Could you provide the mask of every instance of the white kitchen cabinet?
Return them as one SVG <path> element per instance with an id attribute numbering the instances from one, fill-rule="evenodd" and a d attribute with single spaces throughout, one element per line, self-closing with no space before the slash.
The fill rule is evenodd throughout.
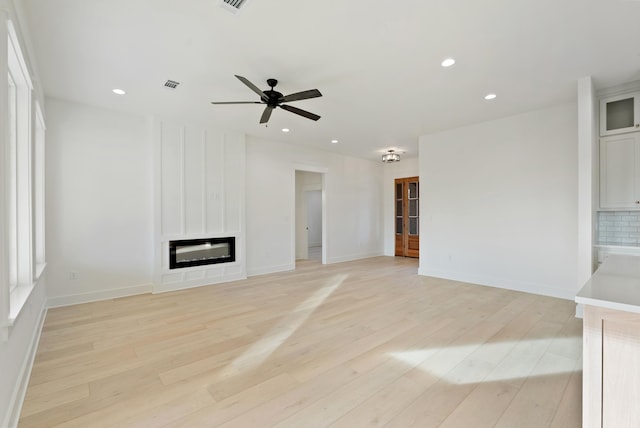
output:
<path id="1" fill-rule="evenodd" d="M 586 305 L 584 315 L 583 339 L 584 343 L 583 352 L 583 427 L 598 428 L 638 427 L 640 423 L 640 389 L 638 385 L 640 381 L 640 314 L 617 310 Z"/>
<path id="2" fill-rule="evenodd" d="M 600 143 L 600 209 L 640 209 L 640 132 L 601 138 Z"/>
<path id="3" fill-rule="evenodd" d="M 605 98 L 600 101 L 600 135 L 605 136 L 636 131 L 640 131 L 640 91 Z"/>
<path id="4" fill-rule="evenodd" d="M 575 302 L 584 306 L 583 335 L 583 428 L 605 428 L 640 427 L 640 258 L 636 256 L 611 255 L 585 284 L 576 296 Z"/>

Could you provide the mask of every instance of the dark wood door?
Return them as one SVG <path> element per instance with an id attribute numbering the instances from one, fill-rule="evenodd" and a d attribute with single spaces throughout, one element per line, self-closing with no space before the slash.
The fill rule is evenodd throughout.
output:
<path id="1" fill-rule="evenodd" d="M 419 177 L 411 177 L 407 178 L 395 179 L 395 255 L 407 257 L 419 258 Z"/>

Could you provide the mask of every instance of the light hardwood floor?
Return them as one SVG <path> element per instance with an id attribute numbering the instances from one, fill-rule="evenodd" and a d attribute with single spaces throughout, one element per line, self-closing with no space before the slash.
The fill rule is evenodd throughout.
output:
<path id="1" fill-rule="evenodd" d="M 382 257 L 324 266 L 315 261 L 299 262 L 297 271 L 262 276 L 236 282 L 164 294 L 137 296 L 48 310 L 20 421 L 20 427 L 297 427 L 518 427 L 581 427 L 581 353 L 582 321 L 573 317 L 575 305 L 569 301 L 419 276 L 415 259 Z"/>

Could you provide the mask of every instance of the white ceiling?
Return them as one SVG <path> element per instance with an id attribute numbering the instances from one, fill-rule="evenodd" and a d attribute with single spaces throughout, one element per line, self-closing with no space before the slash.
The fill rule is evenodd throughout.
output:
<path id="1" fill-rule="evenodd" d="M 409 157 L 417 156 L 417 139 L 421 135 L 575 100 L 577 78 L 591 75 L 599 88 L 640 79 L 640 0 L 481 0 L 250 0 L 236 15 L 221 7 L 218 0 L 24 0 L 31 39 L 46 95 L 107 108 L 210 123 L 218 127 L 278 141 L 312 145 L 327 150 L 376 160 L 386 148 L 398 148 Z M 267 77 L 279 79 L 278 90 L 285 94 L 316 88 L 325 96 L 291 104 L 323 116 L 317 123 L 279 109 L 274 112 L 267 128 L 258 124 L 263 105 L 213 106 L 210 101 L 257 101 L 257 96 L 234 77 L 234 73 L 244 76 L 265 90 Z M 175 92 L 162 87 L 168 78 L 182 83 Z M 453 56 L 458 62 L 447 70 L 440 66 L 442 59 Z M 494 91 L 499 97 L 487 103 L 483 95 Z M 126 96 L 113 95 L 112 88 L 126 89 Z M 280 131 L 284 126 L 292 129 L 288 135 Z"/>

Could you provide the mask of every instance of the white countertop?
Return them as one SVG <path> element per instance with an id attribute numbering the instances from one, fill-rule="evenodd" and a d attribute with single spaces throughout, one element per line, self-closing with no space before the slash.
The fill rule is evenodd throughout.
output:
<path id="1" fill-rule="evenodd" d="M 616 255 L 612 253 L 585 284 L 575 297 L 575 301 L 581 304 L 637 313 L 640 313 L 640 256 L 628 255 Z"/>

